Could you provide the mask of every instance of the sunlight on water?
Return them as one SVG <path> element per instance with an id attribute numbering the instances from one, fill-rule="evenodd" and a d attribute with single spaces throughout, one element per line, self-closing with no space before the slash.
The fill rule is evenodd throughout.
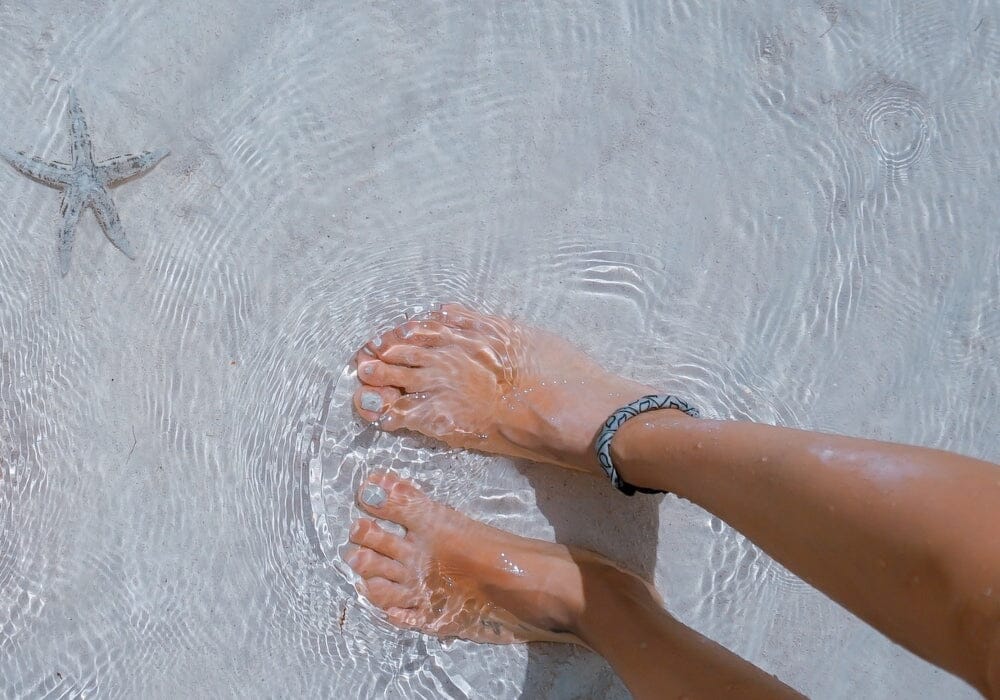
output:
<path id="1" fill-rule="evenodd" d="M 439 302 L 458 301 L 562 334 L 611 369 L 688 398 L 708 416 L 757 420 L 929 445 L 996 460 L 1000 434 L 1000 201 L 994 192 L 1000 148 L 1000 12 L 994 3 L 639 0 L 619 3 L 259 3 L 129 0 L 116 3 L 0 2 L 0 148 L 60 161 L 71 152 L 66 107 L 72 85 L 84 107 L 95 154 L 112 156 L 140 146 L 171 150 L 153 171 L 112 191 L 135 261 L 119 253 L 89 213 L 77 225 L 69 274 L 60 276 L 61 195 L 0 162 L 0 692 L 5 697 L 137 697 L 232 696 L 625 698 L 626 690 L 598 656 L 566 645 L 488 646 L 399 632 L 359 595 L 342 556 L 363 475 L 386 467 L 412 477 L 434 497 L 492 525 L 521 534 L 592 548 L 655 581 L 674 614 L 812 697 L 962 697 L 967 687 L 894 646 L 782 568 L 722 522 L 672 497 L 624 499 L 602 483 L 554 469 L 449 449 L 414 435 L 385 434 L 360 422 L 351 406 L 354 353 L 376 334 Z"/>

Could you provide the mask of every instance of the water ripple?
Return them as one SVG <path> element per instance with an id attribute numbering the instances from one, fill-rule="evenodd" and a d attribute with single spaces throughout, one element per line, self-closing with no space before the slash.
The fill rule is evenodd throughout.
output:
<path id="1" fill-rule="evenodd" d="M 489 648 L 397 632 L 358 596 L 341 557 L 357 483 L 372 468 L 389 466 L 417 478 L 432 494 L 481 519 L 521 534 L 584 544 L 648 574 L 655 558 L 671 560 L 671 608 L 809 694 L 955 695 L 948 678 L 896 650 L 797 580 L 730 529 L 699 511 L 677 525 L 678 499 L 631 501 L 610 511 L 605 484 L 583 484 L 559 472 L 446 450 L 413 436 L 385 436 L 358 423 L 350 407 L 352 353 L 365 339 L 420 306 L 455 299 L 555 330 L 613 369 L 690 398 L 711 416 L 769 421 L 942 446 L 996 460 L 1000 275 L 994 223 L 1000 214 L 987 186 L 1000 164 L 1000 20 L 994 2 L 668 2 L 566 6 L 499 4 L 159 3 L 131 0 L 105 4 L 0 3 L 0 75 L 6 107 L 0 119 L 8 144 L 50 157 L 65 153 L 64 91 L 70 82 L 86 89 L 98 147 L 115 145 L 121 123 L 141 142 L 164 142 L 174 151 L 160 173 L 121 192 L 141 254 L 134 264 L 111 258 L 100 234 L 78 240 L 79 274 L 62 281 L 54 273 L 58 196 L 0 167 L 0 692 L 8 696 L 306 695 L 400 697 L 626 696 L 606 665 L 585 651 L 546 646 Z M 591 513 L 606 512 L 606 528 L 592 529 Z"/>
<path id="2" fill-rule="evenodd" d="M 234 427 L 237 462 L 246 473 L 238 509 L 248 535 L 261 541 L 249 566 L 272 592 L 268 604 L 254 613 L 246 628 L 250 638 L 273 636 L 291 640 L 322 664 L 342 664 L 346 659 L 377 664 L 376 682 L 403 683 L 410 693 L 426 687 L 447 688 L 450 694 L 463 684 L 462 676 L 452 676 L 437 667 L 438 642 L 413 633 L 402 633 L 388 625 L 354 591 L 355 578 L 340 557 L 350 521 L 358 515 L 352 497 L 364 474 L 374 467 L 392 469 L 419 479 L 432 495 L 474 513 L 467 483 L 486 480 L 488 457 L 463 456 L 461 470 L 455 469 L 456 455 L 416 436 L 393 436 L 361 425 L 349 402 L 356 383 L 348 364 L 355 351 L 376 331 L 400 321 L 400 299 L 414 282 L 436 292 L 412 293 L 411 298 L 454 298 L 465 285 L 460 270 L 438 270 L 433 274 L 406 277 L 384 274 L 380 278 L 401 281 L 398 291 L 374 294 L 375 280 L 358 281 L 354 304 L 344 305 L 339 294 L 341 281 L 316 282 L 289 304 L 287 315 L 263 337 L 268 338 L 261 347 L 249 350 L 235 402 L 246 414 Z M 368 264 L 384 273 L 388 264 L 411 271 L 421 263 L 404 255 L 402 260 L 373 260 Z M 484 654 L 485 669 L 509 657 L 509 649 Z M 428 307 L 411 304 L 411 313 Z"/>

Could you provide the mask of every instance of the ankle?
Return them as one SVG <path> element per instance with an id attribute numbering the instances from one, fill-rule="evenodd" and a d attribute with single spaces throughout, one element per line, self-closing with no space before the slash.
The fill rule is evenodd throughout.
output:
<path id="1" fill-rule="evenodd" d="M 631 614 L 638 610 L 653 610 L 662 611 L 662 602 L 651 586 L 634 574 L 623 570 L 602 557 L 584 552 L 585 557 L 580 557 L 578 561 L 582 586 L 582 598 L 567 629 L 593 648 L 593 641 L 615 617 L 627 609 Z"/>
<path id="2" fill-rule="evenodd" d="M 691 421 L 700 420 L 673 409 L 664 409 L 641 414 L 624 423 L 616 432 L 610 446 L 612 460 L 619 475 L 627 482 L 637 487 L 653 488 L 665 491 L 674 491 L 668 470 L 682 462 L 678 448 L 680 443 L 676 438 L 687 428 Z"/>

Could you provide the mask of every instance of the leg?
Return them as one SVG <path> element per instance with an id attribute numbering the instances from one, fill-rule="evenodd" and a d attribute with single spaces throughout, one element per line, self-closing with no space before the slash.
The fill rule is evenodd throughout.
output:
<path id="1" fill-rule="evenodd" d="M 691 419 L 676 411 L 658 411 L 636 417 L 620 428 L 612 443 L 612 457 L 623 478 L 639 486 L 669 490 L 690 499 L 728 522 L 797 574 L 910 650 L 966 679 L 983 692 L 989 692 L 1000 667 L 1000 538 L 1000 466 L 937 450 L 748 423 Z"/>
<path id="2" fill-rule="evenodd" d="M 783 564 L 907 648 L 967 679 L 979 689 L 1000 694 L 1000 539 L 990 535 L 1000 530 L 1000 468 L 986 462 L 932 450 L 754 424 L 690 419 L 670 410 L 646 414 L 625 424 L 614 439 L 611 452 L 622 476 L 635 485 L 670 490 L 699 504 L 735 526 Z M 547 462 L 600 474 L 592 446 L 607 414 L 652 389 L 608 373 L 552 334 L 450 304 L 424 321 L 410 322 L 372 342 L 357 356 L 361 385 L 354 399 L 361 415 L 389 430 L 408 428 L 455 445 Z"/>
<path id="3" fill-rule="evenodd" d="M 389 474 L 378 474 L 362 487 L 359 503 L 369 514 L 405 526 L 405 537 L 390 534 L 368 519 L 355 523 L 351 539 L 359 547 L 347 559 L 362 578 L 361 590 L 396 624 L 429 633 L 495 643 L 538 640 L 583 643 L 606 657 L 636 697 L 794 697 L 793 691 L 765 673 L 677 622 L 666 612 L 657 593 L 650 586 L 596 554 L 546 542 L 518 537 L 483 525 L 425 497 L 412 483 Z M 467 546 L 470 539 L 478 543 L 474 549 Z"/>

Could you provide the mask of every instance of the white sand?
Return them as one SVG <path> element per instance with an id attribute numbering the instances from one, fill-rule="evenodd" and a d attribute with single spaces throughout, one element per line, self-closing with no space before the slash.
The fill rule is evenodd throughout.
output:
<path id="1" fill-rule="evenodd" d="M 717 520 L 677 499 L 632 498 L 555 470 L 469 455 L 435 453 L 419 441 L 359 433 L 332 388 L 354 348 L 408 307 L 456 298 L 563 332 L 614 369 L 689 397 L 709 413 L 931 445 L 1000 460 L 1000 271 L 998 174 L 1000 15 L 995 3 L 626 2 L 597 4 L 452 3 L 0 2 L 0 143 L 51 159 L 68 159 L 66 89 L 74 85 L 89 119 L 97 158 L 164 146 L 173 152 L 156 170 L 113 191 L 136 262 L 112 248 L 89 211 L 80 223 L 68 277 L 58 272 L 59 195 L 3 166 L 0 178 L 0 695 L 103 696 L 622 697 L 624 690 L 600 658 L 561 646 L 487 647 L 401 635 L 379 623 L 356 597 L 331 546 L 352 514 L 348 489 L 367 463 L 411 469 L 442 499 L 511 530 L 593 547 L 653 577 L 676 615 L 803 692 L 818 697 L 972 697 L 968 687 L 901 650 L 778 566 Z"/>

